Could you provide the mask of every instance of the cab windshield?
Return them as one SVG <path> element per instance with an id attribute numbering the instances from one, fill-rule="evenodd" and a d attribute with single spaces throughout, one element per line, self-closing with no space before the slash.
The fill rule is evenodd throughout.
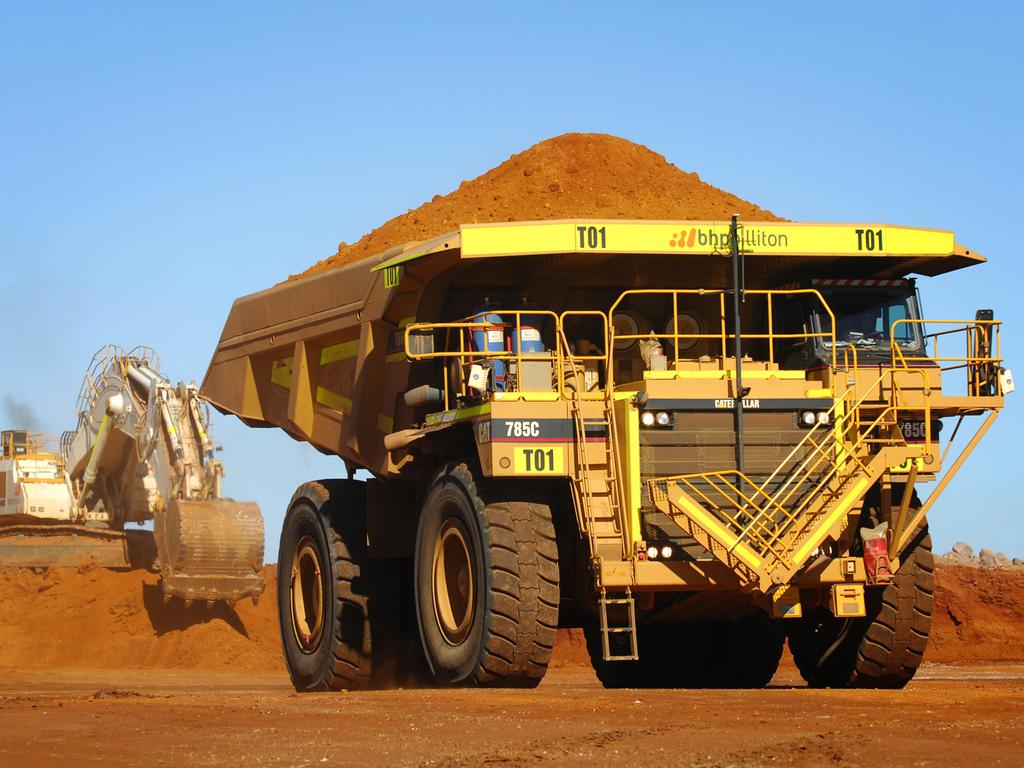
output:
<path id="1" fill-rule="evenodd" d="M 911 288 L 879 289 L 866 289 L 822 290 L 821 292 L 835 316 L 835 336 L 838 349 L 851 344 L 864 351 L 884 351 L 889 349 L 893 340 L 904 350 L 920 350 L 922 346 L 921 325 L 916 323 L 895 323 L 902 320 L 915 320 L 920 318 L 915 294 Z M 824 312 L 818 311 L 815 317 L 816 324 L 822 332 L 827 332 L 832 321 Z M 824 338 L 819 341 L 827 349 L 831 349 L 831 340 Z M 895 339 L 890 337 L 895 329 Z"/>

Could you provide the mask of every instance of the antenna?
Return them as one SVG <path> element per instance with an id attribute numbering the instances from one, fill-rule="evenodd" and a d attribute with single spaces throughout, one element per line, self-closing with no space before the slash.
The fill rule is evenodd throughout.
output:
<path id="1" fill-rule="evenodd" d="M 742 376 L 742 336 L 740 304 L 745 301 L 745 272 L 741 249 L 739 244 L 741 228 L 738 222 L 738 214 L 733 214 L 731 218 L 729 240 L 730 254 L 732 265 L 735 374 L 734 413 L 736 444 L 736 458 L 737 470 L 741 473 L 745 472 L 743 411 L 743 399 L 749 392 L 749 388 L 744 388 Z"/>

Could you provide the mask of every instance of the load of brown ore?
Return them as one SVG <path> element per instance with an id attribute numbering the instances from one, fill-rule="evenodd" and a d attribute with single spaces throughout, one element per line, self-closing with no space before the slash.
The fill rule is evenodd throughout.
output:
<path id="1" fill-rule="evenodd" d="M 625 139 L 604 134 L 568 133 L 537 143 L 475 179 L 462 182 L 457 189 L 445 195 L 435 195 L 431 200 L 392 219 L 350 245 L 341 242 L 336 253 L 291 278 L 304 277 L 387 250 L 400 244 L 422 241 L 456 230 L 462 224 L 573 218 L 672 220 L 725 220 L 735 213 L 745 220 L 777 221 L 782 219 L 755 204 L 703 182 L 696 173 L 683 171 L 654 151 Z"/>

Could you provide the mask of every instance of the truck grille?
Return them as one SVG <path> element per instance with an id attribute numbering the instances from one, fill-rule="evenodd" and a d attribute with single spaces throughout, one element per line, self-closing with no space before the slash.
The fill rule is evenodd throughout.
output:
<path id="1" fill-rule="evenodd" d="M 640 430 L 641 518 L 644 536 L 649 541 L 672 541 L 693 559 L 711 559 L 710 555 L 667 516 L 653 509 L 647 494 L 647 481 L 659 477 L 736 469 L 734 414 L 730 411 L 703 412 L 680 411 L 673 413 L 673 428 L 645 428 Z M 744 442 L 745 474 L 759 486 L 778 468 L 806 435 L 807 431 L 797 426 L 797 414 L 791 411 L 749 411 L 744 412 Z M 808 446 L 792 457 L 773 484 L 784 482 L 788 470 L 795 468 L 806 458 L 812 449 Z M 729 502 L 708 492 L 720 505 L 727 506 Z M 798 488 L 791 502 L 799 501 L 802 490 Z M 813 483 L 805 483 L 808 490 Z"/>

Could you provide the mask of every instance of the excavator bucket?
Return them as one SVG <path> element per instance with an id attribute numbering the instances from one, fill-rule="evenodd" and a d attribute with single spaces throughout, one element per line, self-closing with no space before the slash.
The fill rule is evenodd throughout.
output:
<path id="1" fill-rule="evenodd" d="M 259 507 L 254 503 L 220 499 L 203 501 L 172 500 L 166 509 L 155 517 L 155 534 L 163 592 L 169 596 L 178 596 L 186 600 L 221 601 L 232 603 L 249 596 L 257 601 L 265 587 L 261 573 L 264 551 L 264 526 Z"/>

